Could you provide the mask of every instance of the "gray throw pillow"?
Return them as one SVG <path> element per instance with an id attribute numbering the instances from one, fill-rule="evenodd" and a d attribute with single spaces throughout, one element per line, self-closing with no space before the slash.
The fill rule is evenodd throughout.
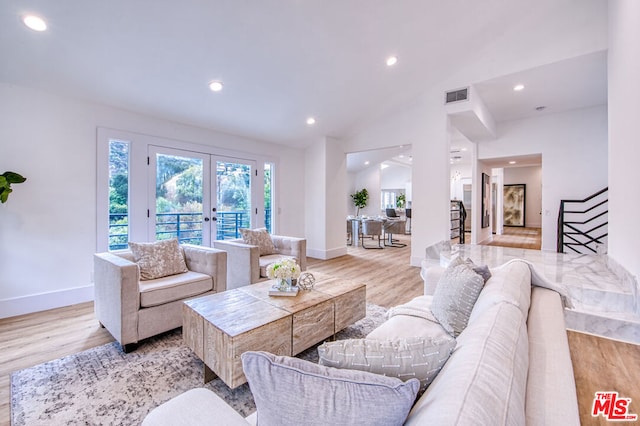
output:
<path id="1" fill-rule="evenodd" d="M 429 339 L 422 337 L 406 338 L 383 341 L 372 339 L 351 339 L 325 343 L 318 347 L 319 363 L 327 366 L 357 370 L 366 371 L 391 377 L 396 377 L 404 381 L 414 377 L 420 380 L 421 386 L 420 392 L 424 391 L 437 375 L 448 359 L 456 345 L 456 340 L 448 336 L 447 338 Z"/>
<path id="2" fill-rule="evenodd" d="M 265 352 L 249 352 L 242 353 L 243 368 L 256 404 L 258 425 L 263 426 L 359 425 L 376 426 L 402 425 L 406 419 L 415 399 L 420 384 L 416 378 L 404 382 L 399 379 L 356 370 L 344 370 L 318 365 L 314 363 L 296 358 L 275 355 Z"/>
<path id="3" fill-rule="evenodd" d="M 446 331 L 456 338 L 466 327 L 470 316 L 476 301 L 484 285 L 484 281 L 482 277 L 471 269 L 469 265 L 463 262 L 462 264 L 452 264 L 445 270 L 438 283 L 434 294 L 431 306 L 431 310 L 434 316 Z"/>
<path id="4" fill-rule="evenodd" d="M 188 272 L 184 256 L 178 241 L 175 237 L 174 239 L 159 241 L 151 243 L 139 243 L 129 242 L 129 246 L 131 250 L 135 260 L 139 267 L 141 280 L 150 280 L 181 273 Z"/>
<path id="5" fill-rule="evenodd" d="M 483 278 L 485 284 L 490 279 L 492 275 L 487 265 L 478 265 L 473 262 L 472 259 L 468 258 L 465 261 L 471 268 Z"/>

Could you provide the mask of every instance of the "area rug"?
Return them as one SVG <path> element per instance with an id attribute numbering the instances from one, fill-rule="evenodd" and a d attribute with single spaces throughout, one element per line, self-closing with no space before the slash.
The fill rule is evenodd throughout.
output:
<path id="1" fill-rule="evenodd" d="M 139 425 L 149 411 L 164 402 L 192 388 L 202 387 L 212 390 L 243 416 L 251 414 L 256 408 L 247 383 L 231 391 L 219 378 L 203 385 L 203 364 L 182 341 L 181 331 L 178 329 L 146 340 L 140 344 L 137 350 L 128 354 L 122 352 L 119 345 L 115 342 L 12 373 L 11 378 L 11 421 L 13 426 L 28 425 Z M 367 316 L 336 335 L 337 339 L 357 338 L 365 336 L 385 320 L 385 308 L 367 303 Z M 297 356 L 317 363 L 317 351 L 315 346 Z"/>

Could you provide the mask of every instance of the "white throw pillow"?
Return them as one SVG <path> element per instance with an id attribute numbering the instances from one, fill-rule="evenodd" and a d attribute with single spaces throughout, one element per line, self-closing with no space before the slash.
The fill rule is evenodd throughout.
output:
<path id="1" fill-rule="evenodd" d="M 396 377 L 404 381 L 413 378 L 420 380 L 422 392 L 432 382 L 448 359 L 456 345 L 456 340 L 448 335 L 445 339 L 430 339 L 419 337 L 381 341 L 373 339 L 351 339 L 325 343 L 318 347 L 319 364 L 333 367 L 365 371 L 392 377 Z"/>
<path id="2" fill-rule="evenodd" d="M 139 243 L 129 242 L 129 246 L 133 254 L 135 261 L 140 268 L 140 280 L 150 280 L 180 273 L 188 272 L 184 256 L 177 239 L 159 241 L 151 243 Z"/>
<path id="3" fill-rule="evenodd" d="M 419 386 L 419 380 L 413 379 L 404 382 L 396 378 L 383 376 L 363 371 L 338 369 L 319 365 L 301 359 L 283 356 L 278 356 L 265 352 L 249 352 L 242 353 L 243 368 L 256 404 L 258 422 L 259 426 L 287 426 L 356 425 L 379 426 L 402 425 L 406 419 L 415 399 Z"/>

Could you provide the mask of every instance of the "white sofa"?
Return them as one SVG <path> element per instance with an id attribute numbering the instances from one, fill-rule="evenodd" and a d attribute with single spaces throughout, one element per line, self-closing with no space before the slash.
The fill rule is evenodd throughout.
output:
<path id="1" fill-rule="evenodd" d="M 455 350 L 438 375 L 415 404 L 406 421 L 407 425 L 427 424 L 452 425 L 480 424 L 529 425 L 580 425 L 575 383 L 564 319 L 564 307 L 560 296 L 556 291 L 532 285 L 531 265 L 522 261 L 512 261 L 502 266 L 491 269 L 492 277 L 487 281 L 474 306 L 466 329 L 458 336 Z M 381 326 L 369 334 L 368 338 L 379 339 L 420 335 L 433 336 L 443 332 L 440 325 L 423 318 L 401 314 L 393 316 Z M 425 288 L 428 293 L 433 290 L 445 268 L 433 267 L 425 275 Z M 428 310 L 432 300 L 432 295 L 424 295 L 412 300 L 407 306 Z"/>
<path id="2" fill-rule="evenodd" d="M 531 286 L 532 277 L 529 264 L 516 261 L 490 271 L 494 274 L 485 285 L 474 307 L 467 327 L 457 338 L 457 347 L 436 378 L 414 405 L 405 423 L 409 425 L 433 424 L 442 425 L 580 425 L 575 385 L 566 332 L 561 298 L 557 292 L 541 287 Z M 202 388 L 187 392 L 153 410 L 144 421 L 143 425 L 214 424 L 214 419 L 223 417 L 228 425 L 255 424 L 255 413 L 245 420 L 213 393 Z M 445 332 L 441 326 L 420 316 L 402 314 L 403 308 L 393 309 L 397 313 L 370 334 L 368 338 L 381 339 L 416 336 L 434 336 Z M 419 296 L 404 306 L 404 312 L 428 310 L 432 299 L 432 295 Z M 437 280 L 444 269 L 438 267 L 429 273 L 429 279 Z"/>

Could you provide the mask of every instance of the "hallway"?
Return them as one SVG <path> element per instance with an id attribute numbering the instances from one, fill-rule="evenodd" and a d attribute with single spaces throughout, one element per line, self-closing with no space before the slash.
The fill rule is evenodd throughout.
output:
<path id="1" fill-rule="evenodd" d="M 515 248 L 519 248 L 535 250 L 541 250 L 541 228 L 506 227 L 505 225 L 503 235 L 493 235 L 493 240 L 489 243 L 484 244 L 482 245 L 497 246 Z"/>

